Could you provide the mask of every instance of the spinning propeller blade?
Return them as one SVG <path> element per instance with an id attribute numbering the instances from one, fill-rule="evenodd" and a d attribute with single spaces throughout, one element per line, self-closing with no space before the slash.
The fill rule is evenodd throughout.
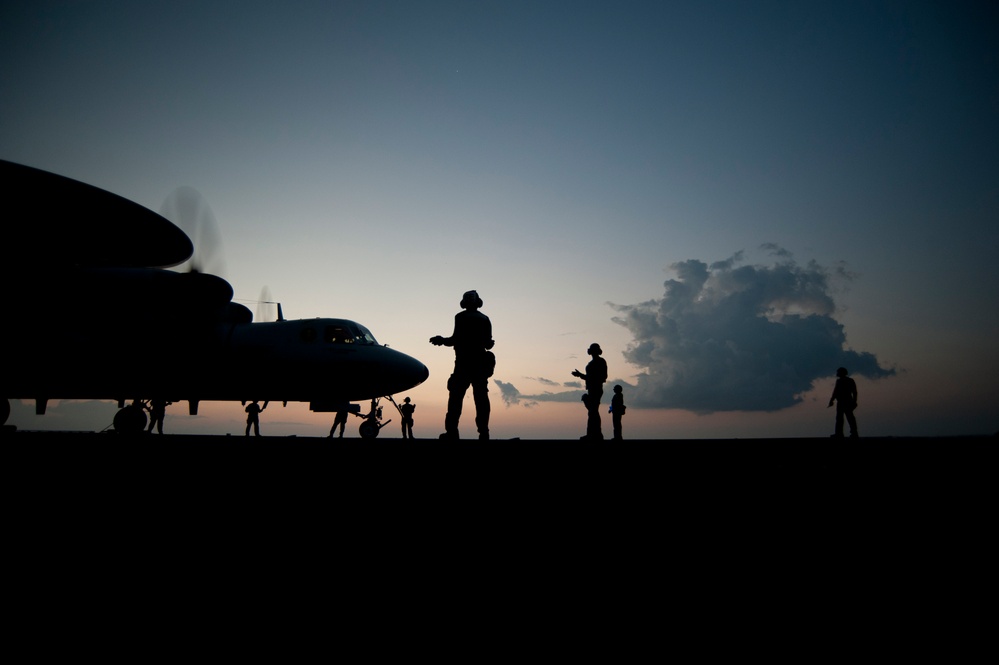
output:
<path id="1" fill-rule="evenodd" d="M 177 267 L 181 270 L 225 276 L 225 264 L 222 248 L 222 237 L 214 215 L 206 200 L 197 190 L 187 186 L 176 189 L 168 196 L 161 209 L 161 214 L 179 227 L 192 239 L 194 252 L 190 260 Z"/>
<path id="2" fill-rule="evenodd" d="M 283 313 L 281 303 L 272 300 L 271 292 L 267 286 L 264 286 L 257 302 L 257 311 L 255 320 L 258 322 L 273 321 L 284 321 Z M 276 317 L 275 314 L 275 306 L 276 308 Z"/>

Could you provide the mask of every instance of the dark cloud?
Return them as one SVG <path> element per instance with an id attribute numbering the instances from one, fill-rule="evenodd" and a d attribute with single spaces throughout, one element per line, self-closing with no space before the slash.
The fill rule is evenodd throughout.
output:
<path id="1" fill-rule="evenodd" d="M 842 264 L 829 270 L 813 262 L 800 267 L 786 250 L 771 244 L 762 247 L 778 260 L 773 266 L 741 266 L 742 252 L 710 266 L 699 260 L 689 260 L 671 265 L 677 279 L 667 279 L 663 298 L 634 305 L 610 305 L 620 314 L 612 319 L 632 332 L 633 339 L 624 354 L 627 361 L 644 369 L 630 402 L 636 406 L 678 408 L 703 413 L 740 410 L 773 411 L 797 404 L 818 378 L 832 376 L 840 365 L 852 372 L 872 379 L 895 375 L 895 369 L 882 367 L 873 354 L 847 349 L 844 327 L 835 320 L 836 306 L 831 294 L 830 273 L 843 279 L 850 276 Z"/>

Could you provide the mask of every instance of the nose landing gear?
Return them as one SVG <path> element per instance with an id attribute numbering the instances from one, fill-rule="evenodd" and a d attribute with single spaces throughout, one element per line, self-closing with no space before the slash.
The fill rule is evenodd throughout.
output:
<path id="1" fill-rule="evenodd" d="M 379 404 L 379 398 L 373 398 L 371 401 L 371 408 L 369 412 L 362 416 L 359 414 L 353 414 L 364 419 L 359 428 L 359 434 L 364 439 L 369 439 L 376 438 L 381 428 L 391 422 L 391 419 L 384 422 L 380 422 L 382 418 L 382 408 Z"/>

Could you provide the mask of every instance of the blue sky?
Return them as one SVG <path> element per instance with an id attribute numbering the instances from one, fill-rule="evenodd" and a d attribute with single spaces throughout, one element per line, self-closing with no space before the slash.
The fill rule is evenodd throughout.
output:
<path id="1" fill-rule="evenodd" d="M 432 369 L 429 381 L 414 391 L 417 436 L 436 436 L 442 424 L 451 353 L 426 343 L 433 334 L 448 334 L 462 291 L 477 288 L 494 323 L 498 364 L 491 392 L 498 436 L 582 435 L 586 415 L 574 395 L 560 397 L 591 341 L 601 343 L 613 378 L 627 383 L 627 436 L 824 436 L 833 424 L 825 406 L 837 363 L 858 362 L 862 433 L 877 435 L 985 433 L 999 430 L 999 314 L 999 185 L 999 62 L 997 9 L 989 2 L 427 2 L 150 2 L 6 2 L 0 12 L 0 157 L 83 180 L 158 210 L 175 187 L 192 185 L 208 200 L 222 230 L 226 276 L 242 300 L 255 300 L 265 286 L 290 317 L 341 316 L 364 322 L 381 341 L 421 359 Z M 239 428 L 239 405 L 216 405 L 208 418 L 168 415 L 168 428 Z M 291 405 L 270 421 L 275 432 L 324 434 L 327 420 Z M 687 306 L 679 307 L 677 284 L 694 290 L 693 275 L 705 276 Z M 51 421 L 15 410 L 12 422 L 38 428 Z M 761 394 L 756 402 L 733 397 L 747 391 Z"/>

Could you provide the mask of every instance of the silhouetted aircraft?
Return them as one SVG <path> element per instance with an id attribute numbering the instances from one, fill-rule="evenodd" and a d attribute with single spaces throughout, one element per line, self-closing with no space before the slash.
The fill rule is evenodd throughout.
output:
<path id="1" fill-rule="evenodd" d="M 365 326 L 347 319 L 322 318 L 253 323 L 250 309 L 232 301 L 233 289 L 225 279 L 208 273 L 167 271 L 189 259 L 195 250 L 192 241 L 180 228 L 158 214 L 114 194 L 66 177 L 0 160 L 0 185 L 6 210 L 0 271 L 5 291 L 0 337 L 4 358 L 0 379 L 2 423 L 9 417 L 11 399 L 34 399 L 37 413 L 44 414 L 48 399 L 117 400 L 116 430 L 141 430 L 145 423 L 139 400 L 188 401 L 190 414 L 197 414 L 199 401 L 307 401 L 313 411 L 334 412 L 350 402 L 386 396 L 412 388 L 428 378 L 428 370 L 420 361 L 378 343 Z"/>

